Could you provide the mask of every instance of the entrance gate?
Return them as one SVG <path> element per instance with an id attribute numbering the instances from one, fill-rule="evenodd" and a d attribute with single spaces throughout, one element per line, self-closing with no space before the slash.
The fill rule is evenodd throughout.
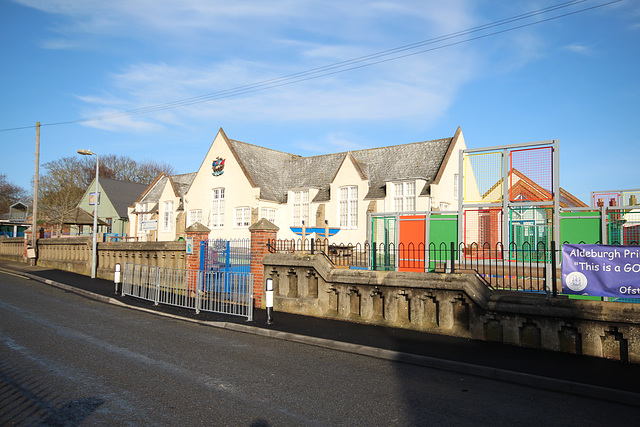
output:
<path id="1" fill-rule="evenodd" d="M 249 273 L 251 264 L 251 244 L 250 239 L 212 239 L 210 240 L 205 240 L 201 242 L 200 260 L 200 270 L 210 272 L 220 272 Z"/>
<path id="2" fill-rule="evenodd" d="M 124 263 L 122 295 L 127 295 L 154 302 L 154 305 L 164 304 L 185 308 L 194 309 L 198 314 L 201 310 L 246 317 L 251 321 L 253 317 L 253 277 L 251 273 L 231 272 L 219 272 L 166 268 L 128 263 Z"/>

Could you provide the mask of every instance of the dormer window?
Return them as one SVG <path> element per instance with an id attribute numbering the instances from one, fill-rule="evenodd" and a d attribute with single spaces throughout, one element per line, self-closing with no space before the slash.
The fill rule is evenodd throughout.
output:
<path id="1" fill-rule="evenodd" d="M 393 203 L 394 211 L 399 212 L 415 211 L 416 203 L 416 192 L 415 190 L 416 186 L 414 181 L 393 183 Z"/>

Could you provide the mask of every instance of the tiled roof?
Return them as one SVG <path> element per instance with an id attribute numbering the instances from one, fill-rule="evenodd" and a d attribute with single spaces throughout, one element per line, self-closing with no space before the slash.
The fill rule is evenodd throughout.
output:
<path id="1" fill-rule="evenodd" d="M 427 183 L 419 194 L 423 195 L 428 193 L 429 185 L 434 180 L 443 161 L 448 148 L 453 138 L 445 138 L 436 140 L 357 151 L 352 153 L 357 162 L 362 165 L 361 169 L 370 182 L 370 190 L 365 198 L 385 198 L 385 182 L 407 179 L 424 179 Z"/>
<path id="2" fill-rule="evenodd" d="M 152 203 L 157 202 L 160 198 L 163 190 L 168 179 L 168 178 L 165 174 L 159 178 L 147 192 L 139 201 L 141 203 Z"/>
<path id="3" fill-rule="evenodd" d="M 318 188 L 319 192 L 314 201 L 329 201 L 329 187 L 344 160 L 348 158 L 349 152 L 338 153 L 309 157 L 303 157 L 273 150 L 233 140 L 229 140 L 249 178 L 261 191 L 261 198 L 282 203 L 286 202 L 287 190 L 299 188 Z M 453 138 L 446 138 L 430 141 L 355 151 L 350 152 L 361 172 L 369 181 L 370 187 L 366 198 L 385 198 L 385 182 L 409 179 L 424 179 L 427 183 L 420 194 L 427 194 L 429 185 L 435 178 Z"/>
<path id="4" fill-rule="evenodd" d="M 196 176 L 198 172 L 194 172 L 190 173 L 178 175 L 172 175 L 171 178 L 175 185 L 175 187 L 181 197 L 188 191 Z"/>
<path id="5" fill-rule="evenodd" d="M 116 211 L 121 218 L 127 218 L 127 207 L 129 206 L 143 193 L 147 186 L 143 184 L 133 183 L 132 182 L 116 180 L 108 178 L 100 178 L 99 183 L 114 207 Z"/>
<path id="6" fill-rule="evenodd" d="M 240 160 L 241 164 L 255 185 L 260 188 L 262 199 L 281 202 L 286 200 L 286 192 L 288 187 L 287 166 L 291 161 L 299 157 L 292 154 L 281 152 L 234 140 L 229 140 L 230 144 Z"/>
<path id="7" fill-rule="evenodd" d="M 159 200 L 169 179 L 169 177 L 163 174 L 163 175 L 156 179 L 156 181 L 143 197 L 137 202 L 142 203 L 157 203 Z M 177 175 L 173 175 L 170 177 L 179 196 L 182 197 L 189 189 L 197 174 L 197 172 Z"/>

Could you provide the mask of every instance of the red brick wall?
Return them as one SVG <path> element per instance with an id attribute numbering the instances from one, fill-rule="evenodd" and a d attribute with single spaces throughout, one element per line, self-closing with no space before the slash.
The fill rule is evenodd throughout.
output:
<path id="1" fill-rule="evenodd" d="M 263 258 L 268 251 L 267 246 L 268 239 L 276 239 L 277 235 L 277 230 L 250 230 L 251 234 L 251 272 L 253 275 L 253 284 L 254 306 L 257 307 L 262 307 L 264 288 L 264 273 Z"/>
<path id="2" fill-rule="evenodd" d="M 200 267 L 200 256 L 201 242 L 208 239 L 208 233 L 204 232 L 186 232 L 187 238 L 192 237 L 193 239 L 193 254 L 187 254 L 185 258 L 187 273 L 187 288 L 195 292 L 197 285 L 197 273 L 191 271 L 198 271 Z"/>

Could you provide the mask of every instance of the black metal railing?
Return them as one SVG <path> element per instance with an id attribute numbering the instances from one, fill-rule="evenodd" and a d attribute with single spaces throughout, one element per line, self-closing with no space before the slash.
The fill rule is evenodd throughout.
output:
<path id="1" fill-rule="evenodd" d="M 553 241 L 548 246 L 541 242 L 535 245 L 527 242 L 520 245 L 512 244 L 505 246 L 500 243 L 495 245 L 485 244 L 457 245 L 453 242 L 427 245 L 421 244 L 416 245 L 390 244 L 372 242 L 358 243 L 330 243 L 325 238 L 314 239 L 270 240 L 268 244 L 270 252 L 322 254 L 337 267 L 383 271 L 398 271 L 456 273 L 470 273 L 478 275 L 488 286 L 494 289 L 556 293 L 561 290 L 560 273 L 557 264 L 560 250 Z"/>

